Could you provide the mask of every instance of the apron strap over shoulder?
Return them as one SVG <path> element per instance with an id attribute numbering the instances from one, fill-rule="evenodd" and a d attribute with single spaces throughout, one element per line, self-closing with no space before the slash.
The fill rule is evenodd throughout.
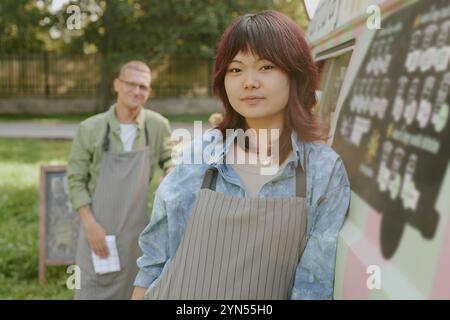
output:
<path id="1" fill-rule="evenodd" d="M 102 147 L 104 152 L 109 152 L 110 142 L 109 136 L 110 128 L 109 122 L 107 122 L 106 132 L 103 140 L 103 144 Z M 149 146 L 149 142 L 148 131 L 146 123 L 144 124 L 145 138 L 145 146 Z"/>
<path id="2" fill-rule="evenodd" d="M 304 166 L 305 170 L 303 170 L 299 159 L 296 170 L 296 196 L 299 197 L 306 197 L 306 190 L 307 186 L 306 175 L 307 161 L 306 152 L 304 152 Z"/>
<path id="3" fill-rule="evenodd" d="M 202 184 L 200 189 L 209 189 L 215 192 L 216 188 L 216 184 L 218 172 L 218 169 L 214 167 L 209 167 L 206 171 L 204 175 Z M 302 169 L 300 163 L 296 169 L 296 197 L 306 197 L 306 174 Z M 304 162 L 305 167 L 306 169 L 306 162 Z"/>
<path id="4" fill-rule="evenodd" d="M 110 145 L 110 141 L 109 137 L 110 127 L 109 122 L 107 122 L 106 132 L 103 141 L 103 151 L 108 153 Z"/>
<path id="5" fill-rule="evenodd" d="M 201 187 L 201 189 L 209 189 L 213 191 L 215 191 L 216 187 L 216 182 L 218 173 L 218 169 L 214 167 L 209 167 L 211 168 L 208 168 L 204 175 L 203 181 Z"/>
<path id="6" fill-rule="evenodd" d="M 145 121 L 144 125 L 145 137 L 145 142 L 146 142 L 145 146 L 149 146 L 149 141 L 148 134 L 147 125 Z"/>
<path id="7" fill-rule="evenodd" d="M 302 171 L 301 165 L 298 165 L 296 169 L 296 196 L 299 197 L 305 197 L 306 195 L 306 175 L 303 170 Z"/>

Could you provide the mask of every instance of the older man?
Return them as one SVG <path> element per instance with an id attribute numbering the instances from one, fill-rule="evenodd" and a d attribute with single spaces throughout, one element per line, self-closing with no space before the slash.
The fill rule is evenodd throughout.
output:
<path id="1" fill-rule="evenodd" d="M 81 219 L 80 233 L 77 250 L 76 261 L 81 271 L 81 287 L 75 294 L 75 299 L 127 299 L 131 296 L 134 279 L 137 273 L 136 260 L 141 254 L 138 244 L 138 235 L 148 223 L 147 204 L 148 187 L 157 164 L 166 172 L 172 168 L 171 153 L 170 130 L 168 121 L 158 113 L 143 108 L 151 93 L 151 71 L 145 63 L 138 61 L 130 61 L 122 66 L 118 76 L 114 81 L 114 88 L 117 93 L 117 101 L 108 111 L 91 117 L 81 123 L 73 143 L 68 166 L 69 193 L 73 208 L 78 212 Z M 115 252 L 109 252 L 116 245 L 119 265 L 103 271 L 94 267 L 96 261 L 114 263 Z"/>

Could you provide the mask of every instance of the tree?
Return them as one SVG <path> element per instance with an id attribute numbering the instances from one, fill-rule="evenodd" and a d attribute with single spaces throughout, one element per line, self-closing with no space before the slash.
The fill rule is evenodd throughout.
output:
<path id="1" fill-rule="evenodd" d="M 32 0 L 4 0 L 0 2 L 0 53 L 27 53 L 44 52 L 46 41 L 48 38 L 48 29 L 45 25 L 44 20 L 48 13 L 47 8 L 48 2 Z"/>
<path id="2" fill-rule="evenodd" d="M 302 3 L 303 0 L 274 0 L 274 4 L 276 9 L 291 17 L 303 30 L 306 33 L 308 25 L 308 19 L 307 14 L 304 7 Z"/>

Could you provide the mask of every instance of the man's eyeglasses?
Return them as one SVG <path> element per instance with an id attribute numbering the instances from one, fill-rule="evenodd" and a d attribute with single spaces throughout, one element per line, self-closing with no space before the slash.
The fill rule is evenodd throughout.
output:
<path id="1" fill-rule="evenodd" d="M 136 87 L 140 89 L 139 90 L 143 92 L 147 92 L 151 91 L 152 88 L 148 86 L 143 85 L 128 81 L 118 78 L 118 80 L 122 82 L 126 85 L 129 90 L 134 90 Z"/>

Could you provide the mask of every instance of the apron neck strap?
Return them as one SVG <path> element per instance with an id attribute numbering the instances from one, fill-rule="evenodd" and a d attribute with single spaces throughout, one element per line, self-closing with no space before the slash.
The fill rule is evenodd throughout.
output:
<path id="1" fill-rule="evenodd" d="M 144 123 L 145 139 L 145 146 L 149 146 L 149 141 L 148 134 L 147 125 L 145 121 Z"/>
<path id="2" fill-rule="evenodd" d="M 299 160 L 297 165 L 296 172 L 296 196 L 298 197 L 305 198 L 306 196 L 306 174 L 304 170 L 303 170 L 301 166 L 300 161 Z M 304 165 L 306 169 L 306 156 L 304 164 Z"/>
<path id="3" fill-rule="evenodd" d="M 302 198 L 306 197 L 306 173 L 302 168 L 299 162 L 296 169 L 296 196 Z M 206 170 L 201 187 L 201 189 L 209 189 L 215 192 L 216 188 L 216 185 L 218 173 L 218 169 L 214 167 L 211 167 Z M 304 165 L 306 169 L 306 155 L 305 157 Z"/>
<path id="4" fill-rule="evenodd" d="M 107 122 L 106 132 L 103 141 L 103 151 L 108 153 L 110 145 L 110 140 L 109 136 L 110 128 L 109 122 Z M 145 122 L 144 126 L 145 136 L 145 145 L 148 146 L 149 146 L 149 140 L 147 126 Z"/>
<path id="5" fill-rule="evenodd" d="M 102 144 L 103 150 L 104 152 L 108 152 L 109 150 L 110 145 L 110 141 L 109 137 L 110 127 L 109 122 L 107 122 L 106 132 L 103 141 L 103 146 Z"/>
<path id="6" fill-rule="evenodd" d="M 211 167 L 207 169 L 204 175 L 203 181 L 201 187 L 201 189 L 209 189 L 213 191 L 217 190 L 216 189 L 216 184 L 218 172 L 218 169 L 214 167 Z"/>

